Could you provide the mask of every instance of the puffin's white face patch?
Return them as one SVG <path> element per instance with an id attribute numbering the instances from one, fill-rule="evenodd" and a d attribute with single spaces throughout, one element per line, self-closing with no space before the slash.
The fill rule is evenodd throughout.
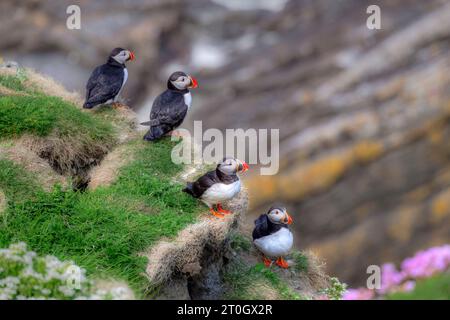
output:
<path id="1" fill-rule="evenodd" d="M 113 59 L 122 64 L 126 64 L 125 63 L 129 57 L 129 55 L 126 50 L 120 51 L 117 55 L 112 57 Z"/>
<path id="2" fill-rule="evenodd" d="M 190 84 L 191 81 L 190 80 L 187 76 L 181 76 L 176 80 L 171 82 L 177 89 L 182 90 L 186 89 Z"/>
<path id="3" fill-rule="evenodd" d="M 268 215 L 269 220 L 274 223 L 279 224 L 283 223 L 283 220 L 285 220 L 285 216 L 286 214 L 285 210 L 280 209 L 276 208 L 269 212 Z"/>
<path id="4" fill-rule="evenodd" d="M 220 162 L 219 169 L 220 171 L 226 174 L 233 174 L 237 172 L 238 168 L 238 164 L 235 158 L 228 158 L 226 159 L 221 164 Z"/>

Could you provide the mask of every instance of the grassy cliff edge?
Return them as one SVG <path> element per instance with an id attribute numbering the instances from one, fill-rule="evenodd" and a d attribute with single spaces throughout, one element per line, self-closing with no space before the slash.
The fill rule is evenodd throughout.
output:
<path id="1" fill-rule="evenodd" d="M 175 143 L 167 139 L 151 144 L 144 142 L 136 131 L 132 112 L 125 108 L 100 107 L 92 111 L 81 110 L 79 97 L 66 91 L 56 83 L 29 70 L 0 68 L 0 248 L 6 248 L 14 243 L 25 242 L 30 249 L 42 255 L 51 255 L 63 260 L 70 260 L 86 270 L 88 277 L 98 283 L 124 283 L 131 288 L 136 298 L 248 298 L 287 299 L 312 298 L 319 295 L 319 287 L 326 288 L 329 283 L 324 274 L 319 272 L 322 283 L 298 294 L 284 275 L 269 269 L 263 270 L 256 260 L 249 259 L 249 250 L 236 250 L 236 234 L 239 224 L 239 217 L 246 212 L 248 201 L 245 191 L 230 204 L 236 214 L 222 222 L 209 218 L 205 206 L 180 191 L 184 183 L 183 174 L 189 168 L 171 163 L 171 151 Z M 273 292 L 265 296 L 257 295 L 240 296 L 237 291 L 245 292 L 249 278 Z M 206 168 L 195 168 L 196 173 Z"/>

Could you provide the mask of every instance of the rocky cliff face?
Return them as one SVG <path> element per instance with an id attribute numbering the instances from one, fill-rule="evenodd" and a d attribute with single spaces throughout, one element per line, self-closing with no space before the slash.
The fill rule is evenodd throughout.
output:
<path id="1" fill-rule="evenodd" d="M 407 10 L 404 1 L 379 2 L 382 9 L 382 31 L 370 31 L 365 26 L 367 1 L 341 1 L 335 6 L 326 1 L 291 1 L 284 10 L 268 18 L 261 19 L 256 44 L 233 58 L 223 67 L 204 76 L 205 90 L 210 90 L 196 118 L 207 117 L 207 127 L 280 128 L 281 144 L 281 169 L 278 175 L 271 177 L 253 176 L 248 181 L 251 203 L 255 214 L 261 213 L 274 201 L 282 201 L 288 204 L 295 215 L 298 247 L 310 247 L 326 259 L 328 268 L 350 283 L 361 283 L 366 276 L 366 266 L 392 260 L 397 262 L 403 257 L 425 247 L 448 242 L 450 238 L 449 121 L 449 31 L 450 6 L 441 2 L 408 1 Z M 267 44 L 263 39 L 272 33 L 273 37 Z"/>
<path id="2" fill-rule="evenodd" d="M 6 57 L 18 55 L 64 82 L 73 81 L 72 88 L 81 89 L 89 71 L 115 45 L 134 48 L 138 56 L 136 64 L 129 66 L 131 77 L 125 93 L 131 105 L 144 105 L 143 115 L 147 116 L 152 97 L 162 88 L 168 72 L 181 68 L 197 75 L 201 88 L 195 95 L 195 111 L 188 122 L 202 119 L 204 128 L 280 128 L 281 168 L 278 175 L 265 177 L 255 175 L 247 179 L 253 215 L 248 218 L 248 223 L 275 200 L 285 201 L 296 218 L 296 239 L 298 248 L 312 248 L 327 261 L 328 270 L 353 285 L 364 280 L 366 265 L 392 260 L 396 262 L 419 249 L 450 241 L 450 199 L 449 92 L 450 7 L 446 0 L 377 1 L 382 13 L 382 30 L 366 29 L 366 9 L 374 1 L 348 0 L 288 1 L 283 9 L 276 11 L 258 9 L 234 11 L 221 6 L 219 1 L 173 1 L 114 1 L 78 2 L 84 13 L 82 30 L 68 32 L 65 28 L 65 9 L 68 4 L 63 1 L 3 1 L 0 5 L 2 36 L 0 48 Z"/>

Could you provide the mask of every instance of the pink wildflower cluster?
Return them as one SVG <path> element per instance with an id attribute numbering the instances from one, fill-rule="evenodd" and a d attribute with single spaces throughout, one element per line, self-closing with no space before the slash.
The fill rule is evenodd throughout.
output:
<path id="1" fill-rule="evenodd" d="M 449 269 L 450 265 L 450 245 L 443 245 L 443 246 L 431 248 L 430 249 L 418 252 L 414 257 L 405 259 L 401 266 L 403 271 L 407 277 L 414 278 L 427 278 L 437 273 L 442 273 Z"/>
<path id="2" fill-rule="evenodd" d="M 395 264 L 389 263 L 384 264 L 381 269 L 381 288 L 377 290 L 372 290 L 364 288 L 354 289 L 349 289 L 344 293 L 343 300 L 367 300 L 382 296 L 388 293 L 399 291 L 407 292 L 413 290 L 417 279 L 427 278 L 436 274 L 444 272 L 450 269 L 450 245 L 442 245 L 444 246 L 435 247 L 424 250 L 417 253 L 412 257 L 406 259 L 402 262 L 400 271 L 396 269 Z"/>

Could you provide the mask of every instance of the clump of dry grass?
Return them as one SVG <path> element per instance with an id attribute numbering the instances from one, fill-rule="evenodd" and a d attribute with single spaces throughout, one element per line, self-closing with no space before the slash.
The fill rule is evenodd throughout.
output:
<path id="1" fill-rule="evenodd" d="M 230 263 L 225 267 L 224 275 L 225 297 L 231 299 L 262 299 L 266 300 L 279 299 L 314 299 L 321 298 L 324 294 L 324 290 L 331 286 L 330 278 L 325 272 L 323 263 L 311 251 L 294 251 L 288 256 L 289 269 L 282 269 L 274 264 L 270 268 L 263 266 L 261 254 L 255 247 L 251 245 L 251 237 L 249 233 L 240 229 L 240 233 L 236 237 L 231 239 L 231 245 L 233 253 Z M 250 243 L 250 248 L 246 243 Z"/>
<path id="2" fill-rule="evenodd" d="M 119 146 L 109 153 L 106 156 L 100 164 L 96 166 L 91 170 L 90 175 L 89 189 L 93 190 L 101 186 L 107 186 L 112 184 L 116 180 L 120 170 L 123 167 L 128 163 L 134 160 L 135 152 L 132 151 L 133 147 L 129 145 L 122 145 Z"/>
<path id="3" fill-rule="evenodd" d="M 59 84 L 49 77 L 43 76 L 29 69 L 17 68 L 0 68 L 0 86 L 3 94 L 0 101 L 3 112 L 3 122 L 0 126 L 0 138 L 7 139 L 19 139 L 25 136 L 22 145 L 48 161 L 52 168 L 60 174 L 69 175 L 76 175 L 99 163 L 104 156 L 116 142 L 114 126 L 100 115 L 90 114 L 81 110 L 81 101 L 79 95 L 67 91 Z"/>
<path id="4" fill-rule="evenodd" d="M 49 136 L 43 137 L 29 136 L 26 142 L 27 147 L 41 157 L 47 160 L 54 170 L 61 174 L 65 174 L 76 175 L 99 163 L 114 145 L 114 141 L 110 140 L 105 140 L 97 141 L 93 139 L 86 132 L 79 132 L 76 136 L 66 135 L 61 135 L 56 128 Z"/>
<path id="5" fill-rule="evenodd" d="M 295 271 L 291 268 L 287 270 L 279 270 L 278 272 L 286 283 L 302 296 L 314 299 L 322 295 L 324 290 L 330 286 L 330 277 L 325 272 L 325 264 L 311 251 L 301 252 L 307 258 L 308 264 L 307 270 L 300 272 Z"/>
<path id="6" fill-rule="evenodd" d="M 53 79 L 47 76 L 42 75 L 38 73 L 31 69 L 26 69 L 27 78 L 24 83 L 27 88 L 36 90 L 45 94 L 46 95 L 59 97 L 66 101 L 73 103 L 74 105 L 81 106 L 83 102 L 82 98 L 78 93 L 74 92 L 69 92 L 60 84 Z"/>
<path id="7" fill-rule="evenodd" d="M 44 189 L 45 190 L 50 191 L 56 183 L 62 186 L 67 186 L 68 183 L 66 178 L 53 170 L 49 163 L 34 153 L 30 152 L 29 145 L 33 143 L 30 142 L 30 137 L 26 136 L 14 141 L 3 141 L 0 147 L 0 154 L 10 160 L 18 164 L 25 169 L 33 174 L 33 175 Z"/>
<path id="8" fill-rule="evenodd" d="M 266 281 L 265 281 L 261 279 L 256 279 L 256 280 L 252 282 L 252 284 L 247 287 L 246 290 L 246 294 L 250 297 L 258 297 L 259 299 L 266 300 L 283 300 L 283 298 L 279 291 L 272 285 Z"/>
<path id="9" fill-rule="evenodd" d="M 119 133 L 117 139 L 117 146 L 113 150 L 109 152 L 99 165 L 93 167 L 89 174 L 89 189 L 93 190 L 101 186 L 107 186 L 112 184 L 117 179 L 120 169 L 131 162 L 135 159 L 135 155 L 138 149 L 142 149 L 145 145 L 133 143 L 132 141 L 140 140 L 141 133 L 136 130 L 136 114 L 130 109 L 124 106 L 116 108 L 112 108 L 108 106 L 102 106 L 93 112 L 111 123 Z"/>
<path id="10" fill-rule="evenodd" d="M 8 88 L 2 85 L 0 85 L 0 96 L 2 95 L 6 96 L 15 95 L 26 95 L 26 93 L 20 92 L 18 92 L 14 90 Z"/>
<path id="11" fill-rule="evenodd" d="M 76 92 L 69 92 L 60 84 L 50 77 L 42 75 L 29 68 L 5 67 L 0 67 L 0 76 L 7 77 L 19 77 L 20 73 L 24 74 L 20 80 L 21 84 L 21 88 L 11 88 L 1 85 L 0 88 L 0 93 L 6 95 L 24 95 L 28 93 L 34 93 L 38 92 L 48 96 L 60 97 L 60 98 L 77 106 L 81 107 L 83 101 L 81 96 Z"/>
<path id="12" fill-rule="evenodd" d="M 4 212 L 7 206 L 7 200 L 5 195 L 1 189 L 0 190 L 0 214 Z"/>
<path id="13" fill-rule="evenodd" d="M 119 133 L 117 139 L 119 144 L 126 143 L 144 134 L 136 131 L 137 125 L 137 117 L 135 112 L 131 109 L 125 105 L 118 104 L 117 106 L 102 105 L 92 110 L 86 110 L 94 115 L 99 117 L 110 123 L 116 130 Z"/>
<path id="14" fill-rule="evenodd" d="M 242 190 L 239 196 L 230 201 L 229 205 L 234 214 L 226 217 L 225 219 L 218 219 L 210 216 L 202 217 L 198 223 L 190 225 L 179 233 L 176 239 L 172 241 L 161 241 L 152 247 L 149 252 L 143 253 L 148 259 L 146 274 L 151 284 L 155 286 L 160 285 L 169 280 L 174 273 L 178 273 L 194 275 L 200 272 L 201 268 L 198 268 L 200 259 L 206 246 L 216 248 L 220 248 L 228 236 L 231 230 L 236 227 L 240 216 L 246 212 L 248 204 L 248 199 L 246 190 Z M 194 269 L 192 266 L 198 266 Z"/>

